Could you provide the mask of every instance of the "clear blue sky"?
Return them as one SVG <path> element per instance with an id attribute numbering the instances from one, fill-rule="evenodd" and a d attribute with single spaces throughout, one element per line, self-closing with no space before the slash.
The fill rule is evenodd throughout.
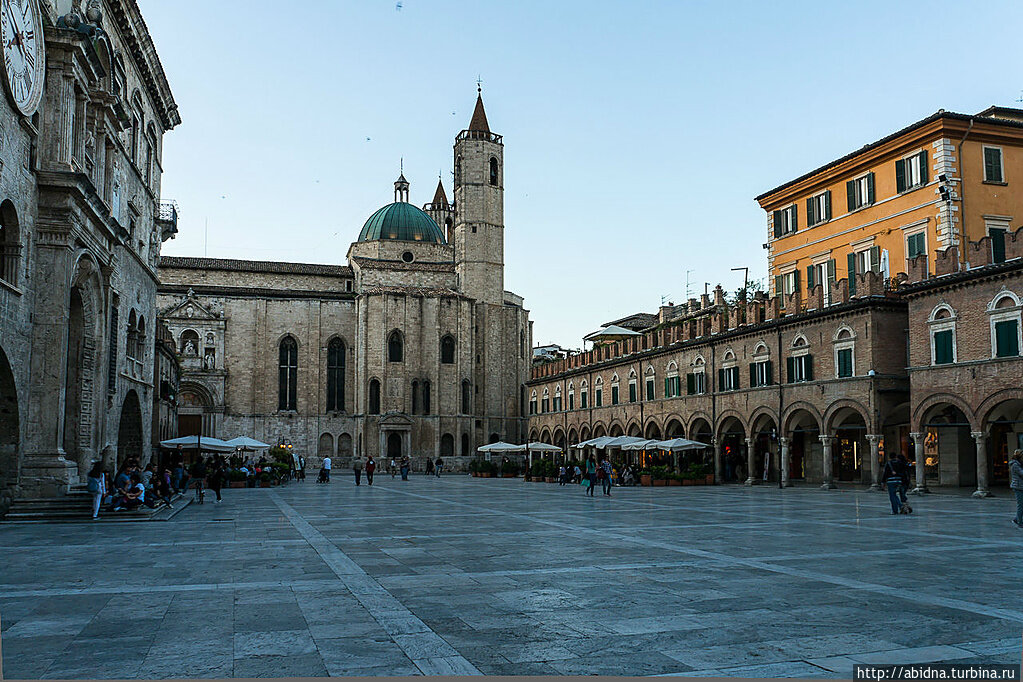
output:
<path id="1" fill-rule="evenodd" d="M 635 2 L 402 0 L 400 11 L 395 0 L 215 0 L 140 1 L 185 122 L 165 137 L 163 196 L 181 203 L 180 235 L 164 246 L 164 254 L 341 263 L 367 216 L 391 199 L 400 156 L 417 205 L 430 200 L 441 170 L 450 196 L 453 137 L 469 122 L 479 74 L 492 130 L 505 136 L 506 288 L 524 296 L 535 324 L 534 342 L 581 347 L 581 337 L 604 322 L 637 311 L 655 312 L 663 297 L 683 301 L 688 270 L 694 295 L 708 282 L 736 289 L 744 276 L 729 269 L 748 265 L 751 278 L 766 277 L 766 219 L 752 197 L 942 108 L 974 114 L 990 104 L 1020 106 L 1023 3 L 1016 1 L 954 2 Z"/>

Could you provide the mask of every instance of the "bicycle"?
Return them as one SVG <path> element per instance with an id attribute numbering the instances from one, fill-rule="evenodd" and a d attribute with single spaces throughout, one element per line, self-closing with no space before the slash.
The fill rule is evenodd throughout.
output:
<path id="1" fill-rule="evenodd" d="M 196 503 L 201 505 L 204 504 L 205 490 L 202 478 L 196 481 L 194 494 Z"/>

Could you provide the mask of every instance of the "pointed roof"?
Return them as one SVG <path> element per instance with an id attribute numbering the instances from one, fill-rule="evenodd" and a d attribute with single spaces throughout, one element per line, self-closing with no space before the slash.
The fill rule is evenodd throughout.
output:
<path id="1" fill-rule="evenodd" d="M 445 191 L 443 187 L 442 181 L 439 177 L 437 188 L 432 203 L 434 207 L 444 207 L 448 206 L 448 202 Z"/>
<path id="2" fill-rule="evenodd" d="M 490 132 L 489 126 L 482 101 L 481 92 L 478 92 L 477 100 L 472 118 L 469 125 L 468 130 L 473 131 Z"/>

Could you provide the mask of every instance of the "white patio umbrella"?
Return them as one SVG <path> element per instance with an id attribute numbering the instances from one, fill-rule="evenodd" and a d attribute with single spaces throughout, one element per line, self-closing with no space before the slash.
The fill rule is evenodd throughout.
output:
<path id="1" fill-rule="evenodd" d="M 670 452 L 675 452 L 691 450 L 698 450 L 710 447 L 709 445 L 703 443 L 682 438 L 676 438 L 662 441 L 658 441 L 651 445 L 650 449 L 656 448 Z"/>
<path id="2" fill-rule="evenodd" d="M 576 448 L 593 447 L 602 447 L 604 443 L 608 442 L 615 439 L 615 437 L 605 436 L 595 437 L 572 446 Z"/>
<path id="3" fill-rule="evenodd" d="M 610 439 L 602 444 L 592 446 L 598 449 L 615 448 L 624 448 L 624 446 L 646 441 L 642 438 L 633 436 L 618 436 Z"/>
<path id="4" fill-rule="evenodd" d="M 484 445 L 477 448 L 477 452 L 516 452 L 521 451 L 521 446 L 499 441 L 499 442 Z"/>
<path id="5" fill-rule="evenodd" d="M 204 437 L 193 435 L 191 436 L 185 436 L 160 442 L 160 446 L 170 449 L 197 449 L 201 451 L 212 452 L 233 452 L 235 447 L 222 440 L 211 437 Z"/>
<path id="6" fill-rule="evenodd" d="M 621 446 L 621 449 L 630 451 L 635 450 L 656 449 L 658 441 L 650 439 L 652 440 L 640 440 L 636 442 L 627 444 Z"/>
<path id="7" fill-rule="evenodd" d="M 240 436 L 225 442 L 238 449 L 256 451 L 254 450 L 269 449 L 271 445 L 245 436 Z"/>

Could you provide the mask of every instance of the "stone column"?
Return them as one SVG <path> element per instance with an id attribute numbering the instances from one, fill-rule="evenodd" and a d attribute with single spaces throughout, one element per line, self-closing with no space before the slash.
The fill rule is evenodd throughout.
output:
<path id="1" fill-rule="evenodd" d="M 755 439 L 751 438 L 746 438 L 745 441 L 747 449 L 747 469 L 748 477 L 744 484 L 748 486 L 756 485 L 758 481 L 756 474 L 754 450 Z"/>
<path id="2" fill-rule="evenodd" d="M 384 458 L 386 451 L 386 442 L 387 432 L 386 432 L 378 427 L 379 435 L 379 449 L 377 457 L 380 458 Z"/>
<path id="3" fill-rule="evenodd" d="M 982 431 L 978 432 L 970 432 L 975 440 L 976 448 L 977 490 L 973 493 L 973 497 L 983 498 L 992 496 L 988 489 L 988 466 L 986 444 L 986 434 Z"/>
<path id="4" fill-rule="evenodd" d="M 779 465 L 780 471 L 780 478 L 782 487 L 790 487 L 790 439 L 786 437 L 778 437 L 779 447 L 779 451 L 780 461 Z"/>
<path id="5" fill-rule="evenodd" d="M 55 160 L 65 166 L 70 165 L 73 153 L 74 129 L 76 122 L 77 105 L 74 80 L 73 74 L 61 75 L 59 82 L 57 116 L 57 127 Z"/>
<path id="6" fill-rule="evenodd" d="M 712 444 L 714 448 L 714 463 L 715 483 L 720 485 L 723 481 L 723 464 L 721 448 L 722 446 L 722 440 L 717 438 L 712 439 Z"/>
<path id="7" fill-rule="evenodd" d="M 930 492 L 926 487 L 925 476 L 925 471 L 924 448 L 926 434 L 919 432 L 913 432 L 909 434 L 914 442 L 916 466 L 916 487 L 910 492 L 914 494 L 922 494 Z"/>
<path id="8" fill-rule="evenodd" d="M 823 480 L 821 488 L 827 490 L 836 488 L 833 478 L 832 444 L 835 437 L 828 435 L 820 435 L 819 439 L 822 444 L 823 455 Z"/>
<path id="9" fill-rule="evenodd" d="M 879 444 L 883 436 L 874 434 L 869 434 L 865 436 L 870 445 L 871 461 L 870 465 L 871 477 L 871 484 L 868 490 L 876 491 L 881 490 L 880 479 Z"/>

